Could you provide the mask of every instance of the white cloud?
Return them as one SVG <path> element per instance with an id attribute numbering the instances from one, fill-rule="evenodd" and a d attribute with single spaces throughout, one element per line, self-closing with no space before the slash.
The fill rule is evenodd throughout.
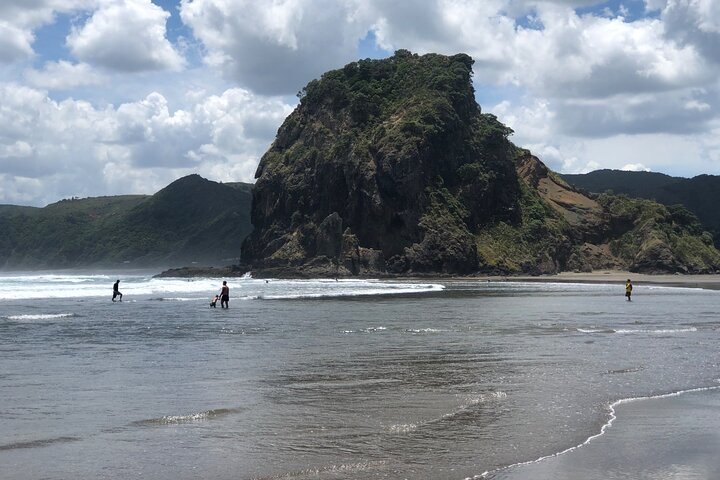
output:
<path id="1" fill-rule="evenodd" d="M 693 46 L 698 51 L 708 60 L 717 64 L 720 63 L 720 19 L 720 3 L 716 0 L 674 0 L 666 3 L 661 14 L 667 36 L 680 44 Z"/>
<path id="2" fill-rule="evenodd" d="M 5 21 L 0 20 L 0 62 L 11 62 L 18 59 L 29 57 L 33 53 L 31 45 L 33 37 L 30 31 L 19 28 Z"/>
<path id="3" fill-rule="evenodd" d="M 584 140 L 581 144 L 581 158 L 588 162 L 595 162 L 603 168 L 620 169 L 627 165 L 634 165 L 639 164 L 653 171 L 682 176 L 692 176 L 704 173 L 720 174 L 720 166 L 717 156 L 714 162 L 708 161 L 705 155 L 707 148 L 703 143 L 702 138 L 697 135 L 681 135 L 643 134 L 641 135 L 617 135 L 609 138 Z"/>
<path id="4" fill-rule="evenodd" d="M 0 159 L 5 158 L 19 158 L 30 157 L 33 152 L 33 148 L 27 142 L 21 141 L 16 141 L 15 143 L 9 144 L 0 145 Z"/>
<path id="5" fill-rule="evenodd" d="M 691 176 L 703 173 L 720 174 L 720 129 L 720 118 L 708 118 L 704 127 L 705 133 L 688 129 L 683 133 L 677 128 L 672 135 L 650 131 L 631 134 L 620 129 L 600 135 L 581 136 L 572 134 L 573 127 L 554 121 L 555 115 L 564 116 L 565 112 L 556 113 L 550 104 L 528 99 L 519 99 L 515 103 L 506 101 L 490 109 L 498 115 L 498 119 L 516 131 L 511 139 L 518 145 L 529 149 L 555 171 L 566 173 L 584 173 L 601 168 L 620 169 L 627 165 L 641 165 L 649 170 L 684 176 Z M 675 113 L 675 120 L 681 123 L 689 121 L 685 113 L 669 111 L 668 122 Z M 584 109 L 601 114 L 602 110 L 598 104 L 594 111 L 593 102 L 589 101 Z M 617 102 L 622 105 L 627 99 Z"/>
<path id="6" fill-rule="evenodd" d="M 98 85 L 107 81 L 107 76 L 94 70 L 90 65 L 83 63 L 74 64 L 65 60 L 61 60 L 56 62 L 46 62 L 42 70 L 36 70 L 32 69 L 26 71 L 25 77 L 30 84 L 36 87 L 52 90 L 62 90 L 69 89 L 81 86 Z"/>
<path id="7" fill-rule="evenodd" d="M 18 60 L 29 59 L 35 53 L 32 46 L 35 39 L 34 30 L 39 27 L 53 22 L 55 14 L 75 11 L 80 9 L 91 8 L 96 4 L 98 0 L 1 0 L 0 5 L 0 63 L 7 63 Z"/>
<path id="8" fill-rule="evenodd" d="M 550 160 L 551 167 L 563 170 L 584 170 L 587 164 L 607 164 L 610 159 L 588 159 L 572 145 L 594 138 L 607 139 L 629 135 L 663 134 L 686 136 L 708 134 L 720 111 L 720 86 L 717 81 L 720 71 L 717 65 L 706 61 L 706 56 L 695 42 L 679 43 L 667 35 L 668 8 L 661 17 L 629 21 L 622 17 L 608 18 L 595 15 L 579 15 L 561 2 L 527 3 L 516 11 L 525 14 L 531 8 L 535 25 L 531 28 L 517 27 L 510 17 L 503 16 L 502 2 L 482 2 L 448 1 L 439 3 L 439 12 L 429 8 L 425 23 L 416 21 L 401 22 L 402 15 L 394 16 L 390 7 L 377 25 L 378 36 L 387 48 L 405 47 L 421 51 L 465 51 L 475 58 L 475 79 L 480 84 L 501 85 L 513 84 L 526 94 L 516 105 L 502 104 L 489 109 L 515 130 L 514 140 L 521 145 L 538 147 Z M 678 0 L 670 3 L 684 5 L 694 12 L 709 11 L 709 3 L 718 6 L 718 2 Z M 716 15 L 705 29 L 712 31 L 720 16 Z M 714 44 L 715 52 L 720 52 L 718 39 Z M 699 13 L 692 18 L 701 25 Z"/>
<path id="9" fill-rule="evenodd" d="M 67 38 L 67 44 L 74 55 L 82 61 L 114 70 L 128 72 L 169 69 L 178 71 L 184 66 L 185 60 L 173 47 L 166 37 L 165 23 L 170 14 L 148 0 L 107 0 L 93 14 L 83 26 L 74 28 Z"/>
<path id="10" fill-rule="evenodd" d="M 620 170 L 637 172 L 642 171 L 648 172 L 651 170 L 650 169 L 641 163 L 637 163 L 633 164 L 627 164 L 621 167 Z"/>
<path id="11" fill-rule="evenodd" d="M 44 184 L 40 179 L 4 174 L 0 173 L 0 203 L 6 203 L 2 199 L 12 199 L 13 203 L 22 204 L 32 204 L 41 196 L 44 188 Z"/>
<path id="12" fill-rule="evenodd" d="M 329 68 L 338 68 L 354 58 L 356 42 L 372 29 L 380 46 L 389 50 L 408 48 L 415 52 L 468 53 L 475 59 L 475 79 L 479 84 L 515 85 L 544 105 L 557 132 L 583 137 L 611 136 L 621 133 L 636 133 L 705 131 L 718 105 L 717 67 L 708 63 L 696 44 L 668 38 L 667 21 L 678 8 L 662 5 L 663 17 L 626 21 L 627 9 L 619 8 L 620 16 L 580 15 L 572 8 L 597 4 L 592 1 L 528 1 L 490 0 L 483 2 L 468 0 L 439 0 L 423 2 L 392 2 L 385 0 L 314 2 L 307 0 L 287 0 L 275 2 L 269 7 L 247 0 L 232 2 L 225 0 L 183 0 L 181 16 L 207 48 L 206 61 L 254 91 L 291 94 Z M 700 23 L 695 30 L 713 33 L 719 20 L 700 20 L 702 14 L 714 14 L 714 0 L 676 0 L 668 5 L 685 4 L 684 17 Z M 531 14 L 541 28 L 519 27 L 514 17 Z M 529 130 L 515 129 L 528 135 Z"/>
<path id="13" fill-rule="evenodd" d="M 552 129 L 554 121 L 555 113 L 552 111 L 548 102 L 542 99 L 530 99 L 527 104 L 521 103 L 516 105 L 511 102 L 506 100 L 490 108 L 489 111 L 496 115 L 500 121 L 509 126 L 515 130 L 514 141 L 523 144 L 542 142 L 552 137 L 554 133 Z"/>
<path id="14" fill-rule="evenodd" d="M 192 28 L 195 36 L 202 41 L 207 49 L 206 63 L 221 69 L 230 78 L 258 93 L 271 94 L 294 94 L 309 81 L 332 68 L 337 68 L 355 59 L 358 40 L 366 35 L 369 23 L 360 19 L 359 6 L 353 1 L 317 0 L 281 0 L 270 3 L 257 2 L 250 0 L 182 0 L 181 11 L 182 20 Z"/>
<path id="15" fill-rule="evenodd" d="M 12 84 L 0 85 L 0 155 L 0 203 L 24 202 L 31 197 L 34 204 L 44 204 L 65 197 L 128 193 L 153 193 L 182 175 L 198 173 L 208 178 L 225 181 L 252 181 L 259 158 L 272 142 L 277 127 L 293 107 L 280 100 L 258 97 L 243 89 L 230 89 L 222 94 L 202 97 L 191 110 L 171 110 L 166 97 L 156 92 L 139 101 L 98 108 L 85 101 L 68 99 L 58 102 L 52 100 L 42 91 Z M 37 191 L 35 184 L 16 180 L 23 178 L 34 178 L 45 187 Z"/>
<path id="16" fill-rule="evenodd" d="M 291 106 L 281 99 L 261 94 L 294 94 L 310 80 L 357 58 L 358 41 L 372 31 L 380 46 L 389 50 L 405 48 L 414 52 L 467 53 L 474 57 L 476 88 L 493 87 L 487 92 L 512 92 L 509 97 L 484 111 L 494 113 L 516 131 L 512 141 L 530 149 L 558 171 L 579 172 L 598 167 L 617 168 L 638 164 L 673 174 L 720 173 L 720 11 L 718 0 L 645 0 L 646 8 L 654 15 L 637 19 L 637 5 L 626 2 L 635 15 L 620 5 L 606 13 L 579 15 L 573 8 L 600 5 L 596 0 L 436 0 L 399 2 L 387 0 L 278 0 L 268 3 L 245 0 L 180 0 L 180 16 L 187 27 L 173 45 L 165 35 L 169 13 L 148 0 L 0 0 L 0 83 L 0 143 L 0 201 L 46 202 L 63 196 L 139 192 L 152 192 L 185 173 L 196 172 L 217 180 L 251 180 L 258 161 Z M 64 57 L 43 56 L 35 36 L 58 16 L 70 13 L 78 17 L 65 17 L 75 28 L 69 33 Z M 184 52 L 192 65 L 199 51 L 205 63 L 202 68 L 185 69 Z"/>

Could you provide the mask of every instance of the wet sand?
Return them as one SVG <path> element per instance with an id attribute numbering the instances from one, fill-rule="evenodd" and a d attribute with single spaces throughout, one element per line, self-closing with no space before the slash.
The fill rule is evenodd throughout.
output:
<path id="1" fill-rule="evenodd" d="M 608 424 L 603 428 L 603 432 L 581 446 L 570 448 L 564 452 L 487 474 L 478 478 L 497 480 L 627 480 L 661 480 L 672 479 L 695 480 L 717 480 L 720 476 L 720 392 L 717 386 L 680 393 L 647 398 L 631 399 L 617 402 Z"/>
<path id="2" fill-rule="evenodd" d="M 480 277 L 481 280 L 497 281 L 500 279 L 508 281 L 524 281 L 574 283 L 613 283 L 624 284 L 626 280 L 630 279 L 635 287 L 646 285 L 659 285 L 720 290 L 720 275 L 713 274 L 697 275 L 665 274 L 640 274 L 624 271 L 609 270 L 605 271 L 596 271 L 588 273 L 564 272 L 554 275 L 528 276 L 486 277 Z"/>
<path id="3" fill-rule="evenodd" d="M 598 428 L 598 434 L 582 445 L 570 446 L 563 452 L 549 452 L 547 457 L 485 474 L 477 478 L 497 480 L 627 480 L 661 480 L 672 479 L 695 480 L 716 480 L 720 478 L 720 386 L 710 386 L 695 390 L 645 398 L 620 400 L 613 405 L 606 424 Z M 557 275 L 510 277 L 502 277 L 508 281 L 579 283 L 617 283 L 622 287 L 627 279 L 631 279 L 637 293 L 637 287 L 656 285 L 720 290 L 720 275 L 674 275 L 670 274 L 652 275 L 613 270 L 588 273 L 565 272 Z M 489 281 L 497 281 L 497 277 L 488 277 Z"/>

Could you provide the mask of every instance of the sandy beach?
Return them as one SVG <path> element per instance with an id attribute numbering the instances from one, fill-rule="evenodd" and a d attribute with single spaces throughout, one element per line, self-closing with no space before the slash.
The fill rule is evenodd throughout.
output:
<path id="1" fill-rule="evenodd" d="M 495 480 L 521 480 L 529 478 L 541 480 L 567 480 L 581 478 L 588 480 L 617 480 L 629 478 L 648 480 L 676 478 L 706 480 L 720 478 L 720 461 L 717 456 L 717 449 L 720 445 L 718 414 L 720 410 L 720 392 L 716 386 L 654 397 L 619 400 L 614 406 L 611 421 L 601 435 L 589 440 L 586 444 L 571 448 L 561 454 L 494 472 L 482 477 Z M 507 277 L 507 281 L 615 284 L 621 285 L 630 278 L 634 286 L 657 285 L 720 290 L 720 275 L 640 274 L 624 271 L 611 270 L 588 273 L 564 272 L 556 275 Z"/>
<path id="2" fill-rule="evenodd" d="M 691 288 L 720 289 L 720 275 L 713 274 L 695 275 L 671 274 L 640 274 L 626 271 L 610 270 L 604 270 L 587 273 L 565 272 L 554 275 L 528 276 L 488 277 L 481 277 L 482 280 L 496 281 L 500 278 L 509 281 L 523 281 L 577 283 L 614 283 L 623 284 L 629 278 L 635 287 L 646 285 L 660 285 L 686 287 Z"/>
<path id="3" fill-rule="evenodd" d="M 717 454 L 720 443 L 718 415 L 720 411 L 720 392 L 716 386 L 652 397 L 621 400 L 614 405 L 612 419 L 602 433 L 583 444 L 556 455 L 490 473 L 483 478 L 495 480 L 569 480 L 574 479 L 597 480 L 617 480 L 626 479 L 645 480 L 678 479 L 710 480 L 720 478 L 720 459 Z"/>

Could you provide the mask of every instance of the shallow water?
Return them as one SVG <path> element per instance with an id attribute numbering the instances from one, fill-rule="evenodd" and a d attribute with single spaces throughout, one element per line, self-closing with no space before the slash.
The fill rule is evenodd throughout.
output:
<path id="1" fill-rule="evenodd" d="M 4 478 L 209 478 L 213 479 L 310 478 L 412 478 L 459 479 L 481 475 L 508 475 L 515 469 L 497 470 L 567 450 L 598 434 L 611 417 L 611 404 L 617 400 L 719 385 L 720 292 L 636 285 L 633 302 L 624 301 L 624 285 L 481 282 L 262 281 L 249 278 L 230 279 L 230 310 L 208 308 L 209 298 L 219 290 L 221 279 L 155 279 L 139 274 L 120 277 L 124 302 L 109 302 L 115 277 L 92 275 L 21 275 L 0 277 L 0 459 Z"/>
<path id="2" fill-rule="evenodd" d="M 653 480 L 664 479 L 707 480 L 720 478 L 720 434 L 718 430 L 720 419 L 720 387 L 710 387 L 681 392 L 674 394 L 623 400 L 613 406 L 612 421 L 604 431 L 584 444 L 553 456 L 489 473 L 481 477 L 490 480 L 547 480 L 570 479 L 599 480 Z"/>

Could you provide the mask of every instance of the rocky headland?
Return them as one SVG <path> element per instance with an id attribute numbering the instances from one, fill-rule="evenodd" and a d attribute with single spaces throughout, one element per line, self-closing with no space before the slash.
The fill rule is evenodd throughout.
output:
<path id="1" fill-rule="evenodd" d="M 528 151 L 517 147 L 508 138 L 513 132 L 476 103 L 471 79 L 473 61 L 468 55 L 416 55 L 402 50 L 385 60 L 360 60 L 311 82 L 300 92 L 300 104 L 281 126 L 274 142 L 259 164 L 252 193 L 251 220 L 255 230 L 242 242 L 242 264 L 222 271 L 229 276 L 250 270 L 257 276 L 295 277 L 344 276 L 542 275 L 567 271 L 588 272 L 599 269 L 619 269 L 648 273 L 715 273 L 720 267 L 720 254 L 695 217 L 684 208 L 608 194 L 593 195 L 571 187 Z M 209 274 L 198 268 L 173 271 L 177 275 Z"/>

